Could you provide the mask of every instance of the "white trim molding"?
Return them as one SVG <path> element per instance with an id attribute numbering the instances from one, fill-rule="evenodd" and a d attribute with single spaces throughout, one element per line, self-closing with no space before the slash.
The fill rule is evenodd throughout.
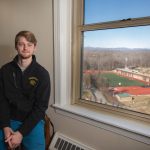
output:
<path id="1" fill-rule="evenodd" d="M 72 12 L 72 0 L 54 0 L 54 54 L 55 76 L 55 103 L 58 104 L 58 103 L 61 105 L 69 104 L 70 103 L 71 91 L 71 48 L 71 38 Z"/>

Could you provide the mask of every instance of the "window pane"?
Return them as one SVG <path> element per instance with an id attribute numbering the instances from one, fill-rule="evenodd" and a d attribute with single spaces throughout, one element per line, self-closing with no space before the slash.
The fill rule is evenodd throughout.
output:
<path id="1" fill-rule="evenodd" d="M 150 114 L 150 41 L 149 43 L 150 35 L 150 26 L 144 26 L 140 27 L 134 27 L 114 29 L 103 30 L 89 31 L 83 32 L 84 40 L 82 64 L 82 78 L 81 99 L 98 103 L 106 104 L 123 108 L 143 113 Z"/>
<path id="2" fill-rule="evenodd" d="M 150 7 L 149 9 L 150 4 L 150 0 L 85 0 L 85 24 L 95 23 L 102 22 L 117 20 L 120 20 L 130 18 L 134 18 L 141 17 L 150 16 Z"/>

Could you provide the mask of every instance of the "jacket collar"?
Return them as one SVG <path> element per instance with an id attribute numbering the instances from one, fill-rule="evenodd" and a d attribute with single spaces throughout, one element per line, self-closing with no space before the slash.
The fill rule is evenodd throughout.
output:
<path id="1" fill-rule="evenodd" d="M 27 70 L 33 66 L 34 66 L 35 63 L 36 65 L 36 56 L 34 55 L 32 55 L 32 60 L 31 64 L 25 69 Z M 18 56 L 17 54 L 13 60 L 13 62 L 18 68 Z"/>

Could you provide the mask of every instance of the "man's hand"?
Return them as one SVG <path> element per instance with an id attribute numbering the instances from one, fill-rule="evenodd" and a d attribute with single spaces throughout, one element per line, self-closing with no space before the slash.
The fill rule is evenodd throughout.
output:
<path id="1" fill-rule="evenodd" d="M 4 127 L 3 129 L 4 133 L 5 141 L 6 142 L 6 139 L 9 147 L 12 147 L 11 141 L 9 140 L 7 140 L 8 138 L 9 139 L 14 132 L 10 127 Z"/>
<path id="2" fill-rule="evenodd" d="M 5 127 L 3 128 L 4 134 L 5 139 L 9 138 L 14 132 L 13 131 L 10 127 Z"/>
<path id="3" fill-rule="evenodd" d="M 17 131 L 13 133 L 10 137 L 5 140 L 5 142 L 8 142 L 10 148 L 13 149 L 18 147 L 21 143 L 23 138 L 22 134 L 18 131 Z"/>

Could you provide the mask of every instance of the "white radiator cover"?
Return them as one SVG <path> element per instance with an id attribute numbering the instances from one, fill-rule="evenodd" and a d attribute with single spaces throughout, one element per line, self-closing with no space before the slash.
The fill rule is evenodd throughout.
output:
<path id="1" fill-rule="evenodd" d="M 56 132 L 50 145 L 50 150 L 97 150 L 90 147 L 87 147 L 89 146 L 82 144 L 84 143 L 80 143 L 80 142 L 65 135 L 59 132 Z"/>

